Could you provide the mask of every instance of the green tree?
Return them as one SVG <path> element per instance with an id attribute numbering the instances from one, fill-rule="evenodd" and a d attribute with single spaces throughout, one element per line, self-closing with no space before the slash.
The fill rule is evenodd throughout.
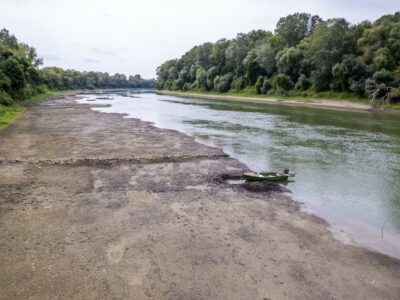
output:
<path id="1" fill-rule="evenodd" d="M 14 35 L 10 34 L 8 30 L 4 28 L 0 31 L 0 46 L 13 50 L 17 50 L 18 48 L 18 41 L 16 37 Z"/>
<path id="2" fill-rule="evenodd" d="M 304 39 L 300 45 L 300 49 L 304 49 L 305 58 L 309 58 L 313 66 L 312 79 L 314 88 L 318 91 L 329 89 L 331 83 L 333 79 L 332 68 L 335 64 L 339 63 L 344 55 L 351 53 L 350 49 L 355 48 L 351 44 L 352 39 L 348 39 L 349 29 L 349 23 L 344 19 L 332 19 L 325 22 L 320 23 L 310 36 Z"/>
<path id="3" fill-rule="evenodd" d="M 196 77 L 197 87 L 200 89 L 206 89 L 207 87 L 207 74 L 206 70 L 202 67 L 201 67 L 197 69 L 196 73 Z"/>
<path id="4" fill-rule="evenodd" d="M 396 62 L 389 49 L 385 47 L 378 49 L 375 53 L 374 60 L 373 58 L 372 68 L 374 71 L 378 71 L 382 69 L 390 70 L 394 70 L 396 66 Z"/>
<path id="5" fill-rule="evenodd" d="M 334 78 L 330 88 L 341 91 L 350 91 L 358 93 L 363 95 L 366 79 L 372 75 L 370 69 L 362 59 L 361 57 L 356 57 L 353 55 L 348 55 L 343 58 L 342 62 L 338 63 L 333 67 L 332 72 Z"/>
<path id="6" fill-rule="evenodd" d="M 297 79 L 303 71 L 302 67 L 304 59 L 303 51 L 297 48 L 291 47 L 292 48 L 287 48 L 279 52 L 276 57 L 278 69 L 278 72 L 288 75 L 294 80 L 298 80 Z"/>
<path id="7" fill-rule="evenodd" d="M 7 76 L 10 80 L 11 84 L 11 88 L 16 90 L 24 88 L 24 87 L 26 83 L 24 72 L 24 67 L 23 65 L 19 63 L 18 59 L 14 57 L 9 57 L 5 62 L 3 66 L 3 71 L 6 77 Z"/>
<path id="8" fill-rule="evenodd" d="M 376 21 L 372 26 L 364 31 L 362 37 L 358 41 L 358 45 L 363 54 L 363 57 L 367 64 L 372 64 L 376 55 L 382 55 L 383 52 L 377 53 L 381 48 L 385 48 L 389 49 L 391 55 L 397 62 L 400 61 L 400 12 L 398 12 L 393 15 L 384 16 Z M 386 50 L 384 50 L 386 55 Z"/>
<path id="9" fill-rule="evenodd" d="M 258 65 L 262 73 L 268 76 L 272 76 L 276 71 L 276 62 L 275 58 L 276 54 L 269 42 L 265 42 L 255 48 L 255 61 Z"/>
<path id="10" fill-rule="evenodd" d="M 211 63 L 213 67 L 217 68 L 217 74 L 221 74 L 226 73 L 227 69 L 226 60 L 226 51 L 228 47 L 229 47 L 231 42 L 226 40 L 227 39 L 221 39 L 214 44 L 209 57 Z"/>
<path id="11" fill-rule="evenodd" d="M 292 47 L 296 46 L 302 40 L 306 37 L 310 35 L 314 29 L 322 20 L 319 16 L 316 15 L 312 16 L 306 13 L 296 13 L 280 19 L 277 24 L 276 28 L 275 33 L 281 37 L 287 46 Z"/>
<path id="12" fill-rule="evenodd" d="M 256 54 L 255 49 L 253 49 L 249 51 L 247 55 L 243 61 L 243 64 L 245 68 L 246 79 L 247 78 L 251 85 L 255 83 L 260 72 L 260 70 L 259 66 L 256 61 Z"/>
<path id="13" fill-rule="evenodd" d="M 214 80 L 215 78 L 218 74 L 218 67 L 216 66 L 212 66 L 207 72 L 207 85 L 208 89 L 213 89 L 214 87 Z"/>

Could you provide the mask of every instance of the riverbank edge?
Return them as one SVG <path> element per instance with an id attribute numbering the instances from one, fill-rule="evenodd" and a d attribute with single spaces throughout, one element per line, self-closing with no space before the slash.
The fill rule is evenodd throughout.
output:
<path id="1" fill-rule="evenodd" d="M 157 94 L 183 97 L 190 98 L 210 99 L 217 100 L 222 100 L 235 101 L 259 103 L 272 104 L 313 107 L 317 108 L 326 109 L 348 111 L 371 112 L 379 112 L 395 114 L 400 114 L 400 110 L 388 108 L 373 107 L 372 105 L 360 103 L 356 103 L 347 101 L 333 100 L 311 100 L 314 102 L 308 102 L 300 100 L 288 100 L 276 98 L 247 97 L 227 95 L 221 95 L 207 94 L 195 93 L 175 92 L 160 90 L 156 90 Z"/>
<path id="2" fill-rule="evenodd" d="M 60 96 L 64 95 L 65 96 L 76 93 L 76 91 L 67 90 L 65 91 L 50 91 L 43 93 L 38 94 L 29 98 L 13 104 L 8 106 L 0 105 L 0 131 L 6 128 L 16 120 L 27 110 L 27 106 L 31 105 L 34 103 L 46 100 L 53 96 Z"/>

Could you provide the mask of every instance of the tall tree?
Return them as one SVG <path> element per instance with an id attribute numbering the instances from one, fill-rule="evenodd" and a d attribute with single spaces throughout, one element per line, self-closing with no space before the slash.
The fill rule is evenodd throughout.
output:
<path id="1" fill-rule="evenodd" d="M 286 17 L 280 18 L 277 24 L 276 28 L 275 33 L 281 37 L 288 47 L 292 47 L 296 46 L 301 40 L 310 35 L 322 20 L 318 15 L 313 15 L 305 13 L 295 13 Z"/>

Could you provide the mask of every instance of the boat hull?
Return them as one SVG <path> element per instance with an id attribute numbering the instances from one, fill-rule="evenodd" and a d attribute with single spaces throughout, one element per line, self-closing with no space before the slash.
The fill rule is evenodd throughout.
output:
<path id="1" fill-rule="evenodd" d="M 251 173 L 244 174 L 244 179 L 247 181 L 286 181 L 288 180 L 288 176 L 283 174 L 281 175 L 279 174 L 278 176 L 276 173 L 266 172 L 262 172 L 259 174 L 254 174 L 256 173 L 250 174 Z"/>

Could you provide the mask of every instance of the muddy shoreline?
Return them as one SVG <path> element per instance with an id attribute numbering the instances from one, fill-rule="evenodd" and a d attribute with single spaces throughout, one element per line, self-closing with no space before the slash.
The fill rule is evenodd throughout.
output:
<path id="1" fill-rule="evenodd" d="M 246 187 L 228 185 L 224 179 L 240 175 L 247 167 L 218 149 L 199 144 L 192 138 L 176 131 L 156 128 L 147 122 L 123 118 L 118 114 L 108 114 L 92 111 L 89 105 L 77 104 L 71 94 L 53 98 L 31 106 L 23 116 L 0 133 L 0 252 L 0 299 L 52 298 L 65 299 L 148 299 L 344 299 L 396 299 L 400 293 L 400 260 L 362 248 L 343 244 L 333 238 L 325 220 L 299 211 L 300 204 L 283 195 L 277 186 Z"/>
<path id="2" fill-rule="evenodd" d="M 319 108 L 324 109 L 328 109 L 349 111 L 370 112 L 377 112 L 395 114 L 400 114 L 400 110 L 387 108 L 377 108 L 367 104 L 350 102 L 348 101 L 320 100 L 315 100 L 312 102 L 307 102 L 299 100 L 286 100 L 275 98 L 240 97 L 238 96 L 219 95 L 190 93 L 174 92 L 157 90 L 156 93 L 164 95 L 179 96 L 179 97 L 196 98 L 207 99 L 224 100 L 237 101 L 258 103 L 273 104 L 287 105 L 294 106 L 302 106 Z"/>

